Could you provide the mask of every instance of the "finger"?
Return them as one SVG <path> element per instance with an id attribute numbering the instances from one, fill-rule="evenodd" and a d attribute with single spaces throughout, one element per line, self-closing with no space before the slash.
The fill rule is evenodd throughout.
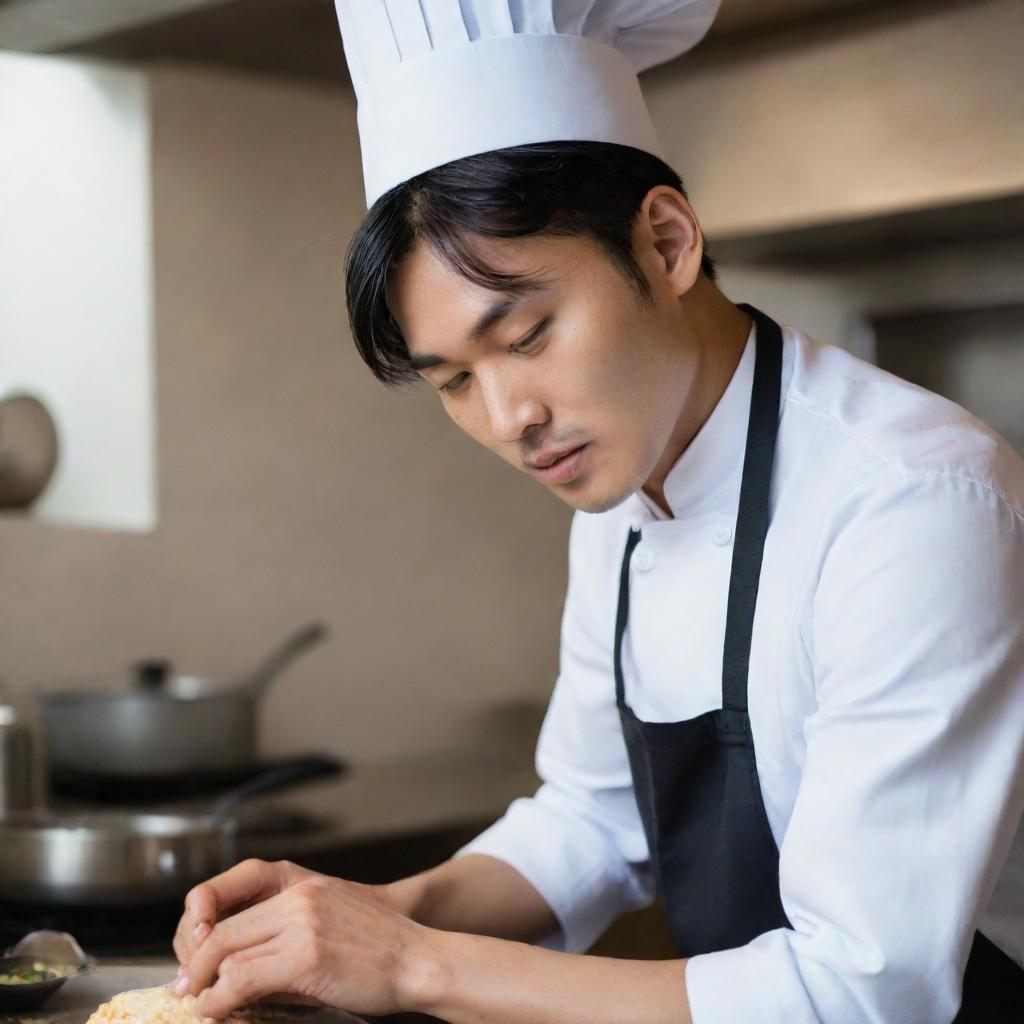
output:
<path id="1" fill-rule="evenodd" d="M 271 941 L 227 957 L 223 962 L 216 982 L 200 994 L 197 1005 L 198 1012 L 202 1017 L 224 1018 L 239 1008 L 269 995 L 286 993 L 289 983 L 294 981 L 296 971 L 288 965 L 287 958 L 283 956 L 279 943 Z"/>
<path id="2" fill-rule="evenodd" d="M 185 899 L 186 917 L 193 926 L 202 922 L 214 924 L 219 915 L 247 901 L 257 900 L 280 889 L 281 871 L 279 865 L 252 858 L 244 861 L 192 889 Z"/>
<path id="3" fill-rule="evenodd" d="M 216 924 L 201 946 L 193 952 L 185 973 L 175 989 L 180 996 L 189 993 L 196 995 L 211 984 L 220 971 L 225 958 L 261 945 L 283 931 L 287 922 L 279 897 L 272 897 L 245 910 L 225 918 Z"/>
<path id="4" fill-rule="evenodd" d="M 176 955 L 183 966 L 187 965 L 193 953 L 202 943 L 211 930 L 211 925 L 204 920 L 194 925 L 187 915 L 183 915 L 172 941 L 172 945 Z"/>
<path id="5" fill-rule="evenodd" d="M 186 916 L 183 914 L 177 925 L 175 933 L 172 939 L 172 946 L 176 957 L 181 965 L 187 965 L 191 950 L 189 945 L 185 942 L 184 931 L 186 924 Z"/>
<path id="6" fill-rule="evenodd" d="M 184 912 L 179 920 L 172 943 L 176 955 L 182 965 L 187 965 L 191 956 L 205 938 L 211 926 L 220 917 L 216 902 L 216 892 L 211 886 L 210 882 L 205 882 L 190 891 L 186 897 Z"/>
<path id="7" fill-rule="evenodd" d="M 279 891 L 281 887 L 282 866 L 255 859 L 248 859 L 221 874 L 193 888 L 185 898 L 185 909 L 175 936 L 183 950 L 178 954 L 180 962 L 187 963 L 205 939 L 214 925 L 234 908 L 246 903 L 257 902 Z"/>
<path id="8" fill-rule="evenodd" d="M 184 974 L 185 970 L 183 966 L 179 966 L 177 970 L 177 974 L 175 978 L 166 983 L 163 987 L 173 991 Z"/>
<path id="9" fill-rule="evenodd" d="M 187 963 L 190 950 L 184 939 L 184 930 L 186 926 L 188 912 L 186 907 L 179 919 L 172 941 L 172 945 L 176 956 L 181 964 Z"/>

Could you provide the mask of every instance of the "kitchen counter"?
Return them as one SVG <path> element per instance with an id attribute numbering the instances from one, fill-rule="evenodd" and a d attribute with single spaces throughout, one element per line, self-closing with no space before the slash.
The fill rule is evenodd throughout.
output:
<path id="1" fill-rule="evenodd" d="M 80 977 L 70 979 L 41 1008 L 0 1014 L 0 1024 L 83 1024 L 95 1009 L 114 995 L 125 990 L 160 986 L 173 978 L 177 969 L 177 961 L 167 958 L 136 958 L 128 960 L 104 960 Z M 304 1008 L 293 1011 L 275 1009 L 265 1019 L 268 1024 L 381 1024 L 429 1024 L 436 1019 L 418 1014 L 404 1014 L 363 1019 L 329 1008 L 314 1010 Z M 257 1024 L 263 1019 L 257 1012 L 251 1019 Z"/>

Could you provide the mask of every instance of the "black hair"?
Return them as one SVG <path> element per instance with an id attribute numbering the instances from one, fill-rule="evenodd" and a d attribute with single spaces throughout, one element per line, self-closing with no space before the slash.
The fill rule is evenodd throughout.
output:
<path id="1" fill-rule="evenodd" d="M 463 158 L 428 170 L 390 189 L 373 204 L 348 246 L 345 264 L 348 316 L 356 347 L 378 380 L 393 385 L 419 378 L 412 368 L 406 343 L 387 303 L 386 288 L 389 274 L 414 248 L 422 238 L 447 265 L 469 281 L 491 290 L 520 294 L 534 287 L 529 277 L 501 273 L 485 264 L 469 243 L 472 237 L 514 238 L 531 235 L 586 236 L 599 243 L 644 304 L 651 301 L 650 285 L 633 256 L 632 228 L 644 198 L 651 188 L 665 184 L 687 196 L 679 176 L 658 157 L 629 146 L 597 142 L 546 142 L 496 150 Z M 705 251 L 701 271 L 713 281 L 716 276 L 714 264 Z"/>

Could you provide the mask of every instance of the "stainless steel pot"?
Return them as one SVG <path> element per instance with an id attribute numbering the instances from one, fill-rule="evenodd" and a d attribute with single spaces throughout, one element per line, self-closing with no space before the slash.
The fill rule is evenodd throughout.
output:
<path id="1" fill-rule="evenodd" d="M 295 762 L 267 771 L 219 798 L 203 812 L 190 814 L 102 811 L 65 814 L 48 811 L 22 812 L 0 822 L 0 901 L 80 907 L 168 902 L 181 898 L 191 887 L 237 863 L 237 822 L 232 812 L 243 801 L 314 778 L 337 774 L 338 766 L 320 758 Z"/>
<path id="2" fill-rule="evenodd" d="M 81 772 L 111 776 L 165 776 L 177 773 L 224 772 L 247 768 L 257 762 L 258 714 L 261 698 L 272 681 L 301 654 L 328 636 L 326 626 L 314 622 L 293 634 L 260 663 L 251 675 L 230 685 L 194 676 L 172 676 L 166 662 L 142 662 L 137 668 L 136 689 L 118 692 L 74 691 L 44 693 L 39 696 L 41 725 L 50 769 L 54 774 Z"/>

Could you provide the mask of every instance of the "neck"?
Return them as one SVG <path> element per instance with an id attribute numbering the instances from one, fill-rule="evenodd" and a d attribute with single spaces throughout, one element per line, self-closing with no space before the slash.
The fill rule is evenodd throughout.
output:
<path id="1" fill-rule="evenodd" d="M 668 515 L 672 515 L 664 491 L 664 483 L 669 472 L 701 429 L 719 402 L 738 366 L 748 339 L 752 323 L 751 318 L 727 299 L 711 281 L 701 276 L 687 297 L 683 323 L 687 334 L 686 346 L 693 352 L 694 366 L 692 382 L 668 442 L 654 470 L 642 487 L 643 492 Z"/>

